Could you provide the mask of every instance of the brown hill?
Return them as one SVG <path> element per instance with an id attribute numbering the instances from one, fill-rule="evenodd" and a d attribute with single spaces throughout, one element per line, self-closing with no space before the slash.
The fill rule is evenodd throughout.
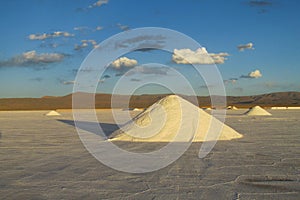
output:
<path id="1" fill-rule="evenodd" d="M 68 95 L 59 97 L 28 98 L 6 98 L 0 99 L 0 110 L 43 110 L 66 109 L 72 109 L 72 94 Z M 264 107 L 279 106 L 300 106 L 300 92 L 280 92 L 274 93 L 250 96 L 227 96 L 227 104 L 245 108 L 251 107 L 257 105 Z M 159 94 L 157 95 L 139 95 L 131 96 L 129 106 L 131 108 L 139 107 L 137 108 L 145 108 L 151 105 L 158 100 L 170 94 Z M 95 101 L 95 108 L 111 108 L 111 94 L 96 94 Z M 210 97 L 207 96 L 201 97 L 197 97 L 199 102 L 199 106 L 204 107 L 210 106 Z M 128 106 L 124 103 L 127 96 L 118 95 L 117 98 L 120 108 L 124 108 Z M 79 95 L 82 97 L 85 95 L 93 95 L 86 93 L 77 93 L 73 95 Z M 188 100 L 193 99 L 189 96 L 182 95 L 182 97 Z"/>

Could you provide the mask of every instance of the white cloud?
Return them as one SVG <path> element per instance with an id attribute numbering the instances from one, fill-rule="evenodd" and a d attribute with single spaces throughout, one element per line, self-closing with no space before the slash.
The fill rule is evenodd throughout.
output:
<path id="1" fill-rule="evenodd" d="M 79 27 L 74 27 L 73 30 L 78 31 L 88 30 L 90 28 L 86 26 L 77 26 Z"/>
<path id="2" fill-rule="evenodd" d="M 172 58 L 173 62 L 177 63 L 178 64 L 223 64 L 229 55 L 228 53 L 208 53 L 205 47 L 201 47 L 203 48 L 199 48 L 195 51 L 194 51 L 190 49 L 174 49 Z"/>
<path id="3" fill-rule="evenodd" d="M 108 0 L 99 0 L 97 1 L 88 7 L 88 8 L 92 9 L 91 8 L 99 7 L 103 5 L 108 3 Z"/>
<path id="4" fill-rule="evenodd" d="M 254 49 L 253 45 L 254 47 L 253 43 L 246 43 L 248 44 L 243 44 L 236 47 L 240 50 L 238 51 L 244 51 L 245 49 L 249 49 L 254 50 Z"/>
<path id="5" fill-rule="evenodd" d="M 103 6 L 103 5 L 108 3 L 110 1 L 108 0 L 98 0 L 96 1 L 92 4 L 88 6 L 85 8 L 77 8 L 77 11 L 87 11 L 94 8 Z"/>
<path id="6" fill-rule="evenodd" d="M 75 35 L 68 32 L 62 31 L 56 31 L 51 33 L 35 34 L 31 34 L 27 37 L 31 40 L 44 40 L 49 38 L 62 37 L 71 37 Z"/>
<path id="7" fill-rule="evenodd" d="M 232 83 L 230 84 L 235 84 L 238 80 L 238 78 L 231 78 L 227 80 L 224 80 L 224 83 L 227 84 Z"/>
<path id="8" fill-rule="evenodd" d="M 77 26 L 79 27 L 74 27 L 73 30 L 78 31 L 82 33 L 85 33 L 98 31 L 105 29 L 101 26 L 98 26 L 94 28 L 92 28 L 85 26 Z"/>
<path id="9" fill-rule="evenodd" d="M 104 83 L 106 80 L 106 78 L 103 78 L 99 80 L 98 83 Z"/>
<path id="10" fill-rule="evenodd" d="M 158 67 L 142 66 L 137 66 L 124 74 L 127 76 L 131 76 L 136 74 L 153 75 L 167 75 L 168 73 L 168 68 L 166 67 Z"/>
<path id="11" fill-rule="evenodd" d="M 57 37 L 61 36 L 68 37 L 74 36 L 74 35 L 67 32 L 57 31 L 52 33 L 53 37 Z"/>
<path id="12" fill-rule="evenodd" d="M 31 40 L 43 40 L 49 37 L 48 34 L 44 33 L 42 34 L 31 34 L 27 37 Z"/>
<path id="13" fill-rule="evenodd" d="M 255 70 L 255 71 L 249 73 L 249 77 L 254 78 L 258 78 L 262 77 L 262 75 L 260 71 L 259 70 Z"/>
<path id="14" fill-rule="evenodd" d="M 89 46 L 89 44 L 93 46 L 93 48 L 97 48 L 98 46 L 96 41 L 94 40 L 81 40 L 81 44 L 77 45 L 79 44 L 75 44 L 74 49 L 75 50 L 80 50 Z"/>
<path id="15" fill-rule="evenodd" d="M 133 59 L 130 59 L 126 57 L 122 57 L 112 62 L 110 66 L 116 69 L 121 69 L 123 67 L 133 67 L 137 65 L 138 64 L 137 60 Z"/>
<path id="16" fill-rule="evenodd" d="M 67 85 L 74 85 L 75 83 L 75 81 L 65 81 L 63 82 L 62 83 L 62 84 Z"/>
<path id="17" fill-rule="evenodd" d="M 130 27 L 126 25 L 123 25 L 119 23 L 116 24 L 118 27 L 119 28 L 123 31 L 126 31 L 130 29 Z"/>
<path id="18" fill-rule="evenodd" d="M 24 53 L 20 55 L 15 56 L 5 61 L 0 61 L 0 67 L 20 66 L 37 66 L 44 65 L 52 63 L 61 62 L 65 57 L 65 55 L 64 54 L 54 53 L 45 53 L 37 54 L 35 50 L 31 51 L 29 51 Z"/>
<path id="19" fill-rule="evenodd" d="M 80 45 L 76 44 L 75 43 L 74 50 L 80 50 L 87 47 L 89 45 L 86 43 L 81 43 Z"/>
<path id="20" fill-rule="evenodd" d="M 103 30 L 103 27 L 99 26 L 98 26 L 94 29 L 97 31 Z"/>
<path id="21" fill-rule="evenodd" d="M 223 64 L 229 55 L 228 53 L 223 53 L 224 52 L 220 53 L 216 53 L 218 54 L 212 53 L 207 54 L 212 58 L 215 64 Z"/>
<path id="22" fill-rule="evenodd" d="M 249 78 L 253 79 L 254 78 L 258 78 L 262 77 L 262 75 L 260 71 L 261 70 L 256 70 L 251 72 L 247 75 L 243 75 L 239 78 Z"/>
<path id="23" fill-rule="evenodd" d="M 37 54 L 35 50 L 31 51 L 29 51 L 22 54 L 22 58 L 26 61 L 37 63 L 49 63 L 61 61 L 64 57 L 64 55 L 63 54 L 53 53 L 47 53 Z"/>

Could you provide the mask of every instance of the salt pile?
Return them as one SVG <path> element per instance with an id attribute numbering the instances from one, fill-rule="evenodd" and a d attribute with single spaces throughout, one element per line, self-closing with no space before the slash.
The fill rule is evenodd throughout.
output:
<path id="1" fill-rule="evenodd" d="M 187 141 L 192 139 L 193 134 L 195 134 L 193 141 L 204 141 L 206 135 L 212 122 L 214 123 L 214 127 L 211 128 L 221 127 L 221 133 L 218 140 L 229 140 L 242 137 L 243 136 L 228 126 L 222 123 L 218 120 L 201 109 L 187 101 L 175 95 L 170 95 L 158 101 L 141 113 L 135 118 L 120 129 L 116 131 L 111 135 L 110 140 L 130 141 L 141 142 L 159 142 L 182 141 Z M 181 132 L 177 134 L 178 130 Z"/>
<path id="2" fill-rule="evenodd" d="M 271 114 L 259 106 L 255 106 L 255 107 L 250 108 L 245 114 L 249 116 L 270 116 Z"/>
<path id="3" fill-rule="evenodd" d="M 47 113 L 46 116 L 59 116 L 62 114 L 57 113 L 59 112 L 53 111 L 51 111 Z"/>
<path id="4" fill-rule="evenodd" d="M 238 110 L 238 108 L 234 106 L 228 106 L 227 109 L 230 110 Z"/>
<path id="5" fill-rule="evenodd" d="M 276 109 L 281 110 L 285 110 L 289 108 L 287 107 L 271 107 L 272 111 L 273 109 L 278 110 Z"/>

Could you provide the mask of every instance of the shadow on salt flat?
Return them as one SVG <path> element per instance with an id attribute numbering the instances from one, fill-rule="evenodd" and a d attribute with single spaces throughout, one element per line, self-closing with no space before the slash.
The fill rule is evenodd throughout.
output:
<path id="1" fill-rule="evenodd" d="M 280 175 L 266 176 L 258 176 L 256 175 L 252 176 L 246 175 L 244 176 L 240 176 L 237 180 L 238 183 L 243 184 L 250 186 L 272 191 L 275 192 L 281 191 L 290 192 L 299 192 L 300 190 L 300 181 L 299 177 L 295 176 L 284 176 Z"/>
<path id="2" fill-rule="evenodd" d="M 75 121 L 71 120 L 57 120 L 60 122 L 76 127 L 81 129 L 85 131 L 87 131 L 93 133 L 97 135 L 101 135 L 99 132 L 99 126 L 101 127 L 106 137 L 109 137 L 112 133 L 118 129 L 119 129 L 119 126 L 115 124 L 104 123 L 100 123 L 83 121 L 76 121 L 76 125 L 75 126 Z"/>

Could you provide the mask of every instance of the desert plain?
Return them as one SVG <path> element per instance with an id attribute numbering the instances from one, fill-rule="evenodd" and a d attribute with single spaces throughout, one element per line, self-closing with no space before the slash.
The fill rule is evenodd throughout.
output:
<path id="1" fill-rule="evenodd" d="M 269 116 L 251 116 L 243 115 L 247 109 L 238 110 L 228 110 L 225 123 L 243 135 L 244 137 L 228 141 L 218 141 L 212 151 L 204 158 L 200 159 L 197 155 L 202 142 L 195 142 L 190 147 L 177 161 L 160 170 L 148 173 L 134 174 L 116 171 L 104 165 L 89 154 L 81 142 L 74 126 L 73 118 L 71 110 L 59 110 L 61 116 L 46 116 L 47 111 L 0 111 L 0 199 L 7 199 L 241 199 L 300 199 L 300 110 L 267 110 L 273 115 Z M 110 109 L 98 109 L 97 115 L 102 128 L 109 134 L 119 128 L 115 125 Z M 141 149 L 145 151 L 151 151 L 162 144 L 156 143 L 140 143 L 118 142 L 119 146 L 128 150 L 137 151 Z M 130 111 L 133 117 L 142 111 Z M 117 108 L 116 112 L 122 115 L 123 110 Z"/>

